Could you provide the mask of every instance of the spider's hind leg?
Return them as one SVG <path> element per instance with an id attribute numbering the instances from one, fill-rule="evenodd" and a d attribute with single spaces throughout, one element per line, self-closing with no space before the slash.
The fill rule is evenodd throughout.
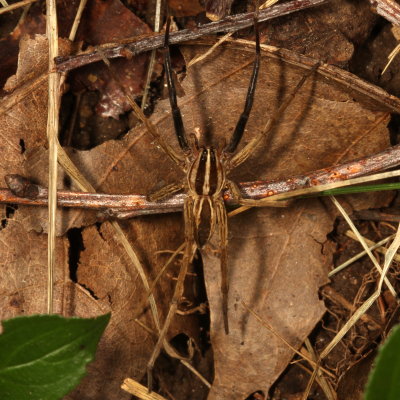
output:
<path id="1" fill-rule="evenodd" d="M 156 360 L 163 346 L 165 347 L 167 333 L 173 318 L 177 311 L 179 302 L 182 296 L 184 289 L 184 282 L 189 266 L 193 259 L 197 249 L 197 246 L 193 239 L 193 203 L 191 198 L 186 198 L 184 209 L 185 219 L 185 227 L 186 243 L 183 256 L 181 268 L 179 272 L 176 285 L 167 315 L 163 326 L 160 331 L 158 339 L 147 365 L 148 391 L 152 392 L 152 371 Z"/>
<path id="2" fill-rule="evenodd" d="M 222 309 L 223 315 L 225 333 L 229 335 L 228 308 L 228 297 L 229 287 L 228 280 L 227 257 L 228 231 L 227 224 L 227 216 L 225 207 L 223 199 L 216 201 L 215 205 L 217 224 L 219 228 L 219 248 L 220 258 L 221 280 Z"/>

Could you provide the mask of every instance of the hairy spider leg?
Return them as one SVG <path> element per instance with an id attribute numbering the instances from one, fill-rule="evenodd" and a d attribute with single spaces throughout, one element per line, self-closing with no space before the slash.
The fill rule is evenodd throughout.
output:
<path id="1" fill-rule="evenodd" d="M 174 125 L 175 130 L 178 141 L 181 148 L 185 153 L 190 151 L 190 149 L 186 135 L 183 123 L 181 112 L 177 102 L 176 90 L 172 75 L 172 71 L 170 55 L 169 46 L 169 38 L 170 22 L 171 20 L 168 16 L 166 26 L 166 30 L 164 44 L 164 57 L 165 71 L 168 89 L 170 105 L 172 110 L 172 114 Z"/>
<path id="2" fill-rule="evenodd" d="M 192 216 L 193 210 L 193 202 L 191 197 L 189 197 L 185 200 L 184 209 L 185 230 L 186 242 L 181 267 L 178 275 L 176 284 L 168 312 L 163 326 L 160 331 L 158 339 L 147 365 L 148 392 L 151 392 L 153 387 L 152 376 L 152 372 L 154 364 L 162 348 L 170 324 L 177 310 L 180 298 L 182 297 L 184 289 L 184 282 L 189 266 L 193 259 L 197 248 L 197 246 L 193 239 L 193 220 Z"/>

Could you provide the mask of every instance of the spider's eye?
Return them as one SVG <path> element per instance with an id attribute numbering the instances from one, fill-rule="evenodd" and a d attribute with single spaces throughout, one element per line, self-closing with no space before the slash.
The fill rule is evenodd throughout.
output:
<path id="1" fill-rule="evenodd" d="M 212 149 L 210 149 L 210 157 L 212 162 L 214 162 L 216 159 L 215 151 L 212 147 Z"/>

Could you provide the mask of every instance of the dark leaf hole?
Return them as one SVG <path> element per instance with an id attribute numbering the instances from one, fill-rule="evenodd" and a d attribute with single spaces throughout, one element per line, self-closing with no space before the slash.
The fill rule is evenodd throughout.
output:
<path id="1" fill-rule="evenodd" d="M 19 143 L 21 150 L 21 154 L 24 154 L 26 150 L 25 143 L 25 142 L 22 138 L 21 140 L 20 138 Z"/>
<path id="2" fill-rule="evenodd" d="M 259 390 L 257 391 L 256 391 L 251 394 L 244 400 L 266 400 L 266 397 L 263 391 Z"/>
<path id="3" fill-rule="evenodd" d="M 6 228 L 8 224 L 8 220 L 13 218 L 14 214 L 18 207 L 17 205 L 6 205 L 5 212 L 5 218 L 1 219 L 1 224 L 0 229 L 2 229 Z"/>
<path id="4" fill-rule="evenodd" d="M 180 333 L 171 339 L 170 342 L 173 347 L 179 351 L 183 356 L 188 357 L 189 355 L 189 350 L 188 346 L 190 345 L 190 339 L 186 334 L 182 333 Z"/>
<path id="5" fill-rule="evenodd" d="M 69 241 L 69 264 L 70 278 L 73 282 L 77 283 L 77 272 L 79 264 L 80 256 L 81 252 L 85 249 L 83 242 L 82 232 L 82 228 L 71 228 L 67 233 L 67 237 Z"/>

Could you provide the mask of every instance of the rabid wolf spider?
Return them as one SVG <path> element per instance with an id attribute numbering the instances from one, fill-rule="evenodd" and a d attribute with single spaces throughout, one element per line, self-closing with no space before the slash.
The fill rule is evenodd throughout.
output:
<path id="1" fill-rule="evenodd" d="M 309 75 L 316 70 L 318 65 L 314 66 L 300 81 L 294 90 L 282 103 L 279 108 L 270 118 L 262 131 L 240 150 L 236 151 L 241 140 L 252 108 L 260 64 L 261 57 L 259 32 L 256 12 L 254 18 L 254 25 L 256 42 L 255 49 L 255 59 L 243 111 L 238 120 L 229 142 L 221 151 L 211 146 L 199 146 L 197 139 L 189 140 L 186 134 L 180 109 L 177 103 L 176 89 L 173 81 L 169 47 L 169 37 L 170 19 L 167 20 L 164 47 L 164 64 L 170 103 L 175 132 L 181 151 L 177 152 L 171 148 L 153 128 L 146 124 L 151 133 L 157 138 L 161 146 L 170 158 L 184 171 L 186 178 L 182 184 L 168 186 L 160 190 L 153 198 L 160 198 L 180 190 L 184 189 L 187 195 L 184 205 L 185 239 L 185 247 L 181 267 L 169 310 L 159 336 L 158 340 L 148 364 L 148 387 L 151 392 L 152 385 L 152 369 L 155 361 L 162 347 L 172 319 L 177 310 L 178 304 L 183 292 L 185 275 L 197 249 L 204 249 L 213 235 L 218 231 L 221 279 L 222 309 L 225 333 L 229 335 L 228 308 L 227 249 L 227 215 L 224 203 L 223 193 L 227 188 L 241 204 L 247 204 L 246 200 L 241 198 L 240 191 L 234 183 L 227 179 L 229 172 L 247 160 L 262 140 L 271 129 L 278 116 L 283 112 Z M 255 205 L 253 200 L 250 205 Z"/>

